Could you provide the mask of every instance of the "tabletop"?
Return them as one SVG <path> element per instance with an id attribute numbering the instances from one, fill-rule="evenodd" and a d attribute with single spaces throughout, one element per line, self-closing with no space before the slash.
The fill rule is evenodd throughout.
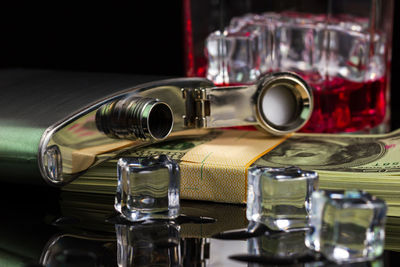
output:
<path id="1" fill-rule="evenodd" d="M 0 222 L 0 266 L 183 266 L 298 266 L 341 266 L 311 254 L 304 244 L 304 231 L 298 231 L 287 233 L 270 233 L 245 235 L 238 229 L 244 229 L 249 225 L 245 215 L 246 209 L 245 205 L 237 205 L 185 200 L 181 200 L 181 216 L 174 220 L 147 221 L 140 223 L 130 223 L 125 221 L 115 213 L 113 206 L 115 196 L 61 191 L 55 188 L 2 183 L 0 189 L 0 199 L 2 214 Z M 386 228 L 386 249 L 382 257 L 372 262 L 364 262 L 351 264 L 355 266 L 394 266 L 400 257 L 400 248 L 398 240 L 400 220 L 389 216 Z"/>

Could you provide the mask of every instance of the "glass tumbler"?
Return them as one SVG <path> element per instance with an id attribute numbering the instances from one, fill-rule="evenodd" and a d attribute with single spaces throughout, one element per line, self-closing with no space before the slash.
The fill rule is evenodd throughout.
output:
<path id="1" fill-rule="evenodd" d="M 393 16 L 393 0 L 301 0 L 297 1 L 285 0 L 278 1 L 244 0 L 184 0 L 186 75 L 206 77 L 219 85 L 232 85 L 252 83 L 262 74 L 278 71 L 292 71 L 302 76 L 313 89 L 315 109 L 309 123 L 303 127 L 302 132 L 385 132 L 389 130 L 389 98 L 391 47 Z"/>

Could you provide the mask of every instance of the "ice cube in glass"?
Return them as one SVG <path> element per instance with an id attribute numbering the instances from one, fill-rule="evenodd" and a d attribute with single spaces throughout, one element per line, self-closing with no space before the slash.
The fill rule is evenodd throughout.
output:
<path id="1" fill-rule="evenodd" d="M 297 167 L 278 168 L 260 167 L 257 166 L 250 169 L 248 173 L 247 218 L 249 221 L 253 221 L 261 223 L 273 230 L 287 230 L 293 228 L 302 228 L 307 226 L 308 218 L 308 214 L 310 210 L 311 193 L 318 188 L 318 173 L 311 171 L 304 171 Z"/>
<path id="2" fill-rule="evenodd" d="M 363 191 L 354 190 L 326 191 L 321 190 L 312 194 L 310 221 L 311 231 L 307 233 L 305 241 L 306 246 L 321 253 L 330 260 L 337 262 L 348 262 L 372 260 L 378 257 L 383 253 L 385 232 L 384 229 L 387 208 L 385 202 Z"/>
<path id="3" fill-rule="evenodd" d="M 161 155 L 157 157 L 141 157 L 123 158 L 119 159 L 117 168 L 118 182 L 115 200 L 115 209 L 122 214 L 122 216 L 131 221 L 140 221 L 148 219 L 171 219 L 176 218 L 179 214 L 180 173 L 178 164 L 165 155 Z"/>
<path id="4" fill-rule="evenodd" d="M 221 84 L 250 83 L 256 80 L 261 74 L 260 65 L 260 51 L 262 48 L 262 37 L 260 32 L 254 27 L 247 26 L 240 29 L 232 29 L 222 32 L 217 31 L 213 33 L 207 38 L 206 43 L 208 59 L 208 67 L 207 78 L 212 80 L 217 84 Z"/>

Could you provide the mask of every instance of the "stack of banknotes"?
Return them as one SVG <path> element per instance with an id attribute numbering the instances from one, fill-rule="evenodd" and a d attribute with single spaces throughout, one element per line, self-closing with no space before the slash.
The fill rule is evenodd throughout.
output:
<path id="1" fill-rule="evenodd" d="M 385 200 L 389 207 L 388 216 L 400 216 L 400 130 L 385 134 L 375 135 L 369 135 L 297 134 L 281 138 L 264 136 L 260 138 L 261 133 L 254 131 L 218 130 L 199 136 L 186 137 L 182 139 L 176 139 L 125 152 L 124 157 L 153 156 L 161 154 L 166 154 L 181 164 L 181 187 L 183 198 L 209 200 L 234 203 L 245 203 L 246 175 L 247 169 L 256 166 L 280 167 L 293 166 L 298 166 L 305 170 L 314 170 L 318 172 L 320 177 L 320 189 L 358 189 L 365 190 L 374 195 Z M 104 194 L 115 194 L 116 184 L 116 168 L 117 158 L 103 163 L 90 170 L 72 183 L 64 187 L 65 191 L 86 192 Z M 236 155 L 235 160 L 229 161 L 231 155 Z M 243 158 L 243 165 L 236 160 Z M 213 191 L 210 195 L 206 189 Z"/>

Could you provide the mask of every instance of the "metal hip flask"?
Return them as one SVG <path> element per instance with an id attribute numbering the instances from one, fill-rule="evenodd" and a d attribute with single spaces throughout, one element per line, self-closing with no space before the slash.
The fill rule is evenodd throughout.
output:
<path id="1" fill-rule="evenodd" d="M 235 126 L 254 125 L 265 132 L 275 135 L 281 135 L 298 130 L 306 123 L 311 114 L 313 106 L 311 89 L 297 74 L 285 72 L 269 74 L 260 78 L 255 84 L 239 86 L 216 87 L 211 81 L 203 78 L 182 78 L 161 80 L 157 77 L 47 71 L 17 70 L 5 70 L 0 72 L 0 177 L 9 177 L 9 180 L 36 183 L 43 180 L 52 185 L 63 185 L 71 181 L 90 168 L 110 158 L 115 157 L 126 149 L 162 140 L 171 135 L 189 134 L 189 130 Z"/>

